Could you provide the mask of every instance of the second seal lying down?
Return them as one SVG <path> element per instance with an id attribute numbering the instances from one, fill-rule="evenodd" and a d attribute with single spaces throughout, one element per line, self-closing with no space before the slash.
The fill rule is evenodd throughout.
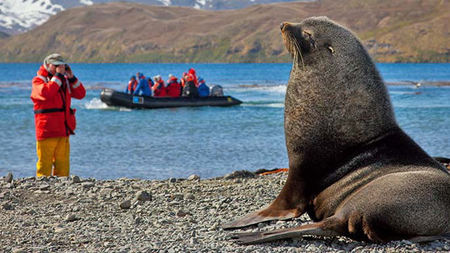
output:
<path id="1" fill-rule="evenodd" d="M 270 206 L 228 224 L 224 228 L 239 228 L 266 221 L 295 218 L 306 212 L 316 222 L 294 228 L 263 232 L 235 234 L 234 238 L 239 243 L 250 244 L 306 235 L 329 236 L 343 235 L 354 239 L 381 242 L 402 239 L 420 241 L 437 239 L 450 234 L 450 176 L 447 170 L 429 156 L 399 128 L 396 122 L 386 88 L 374 64 L 358 39 L 347 29 L 324 17 L 307 18 L 299 24 L 283 23 L 281 29 L 286 47 L 293 57 L 293 64 L 285 98 L 285 132 L 289 163 L 289 174 L 282 191 Z"/>

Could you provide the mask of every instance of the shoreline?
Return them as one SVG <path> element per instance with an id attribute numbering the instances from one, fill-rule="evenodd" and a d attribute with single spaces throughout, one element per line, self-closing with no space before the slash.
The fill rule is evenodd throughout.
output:
<path id="1" fill-rule="evenodd" d="M 74 176 L 66 178 L 45 178 L 37 179 L 33 177 L 12 179 L 5 177 L 0 178 L 0 218 L 3 222 L 1 226 L 0 252 L 28 252 L 32 251 L 65 252 L 69 251 L 98 252 L 110 251 L 141 252 L 216 252 L 308 252 L 341 251 L 350 252 L 371 251 L 390 251 L 401 252 L 420 251 L 425 252 L 450 251 L 450 239 L 418 244 L 405 240 L 379 244 L 354 241 L 345 237 L 327 238 L 320 239 L 312 237 L 246 246 L 235 244 L 229 238 L 232 233 L 246 231 L 260 231 L 297 226 L 310 220 L 307 214 L 293 220 L 272 222 L 247 228 L 228 231 L 222 229 L 222 225 L 238 217 L 267 205 L 278 195 L 287 177 L 285 172 L 257 177 L 253 172 L 238 171 L 219 178 L 203 179 L 193 175 L 185 179 L 154 180 L 132 179 L 99 180 Z"/>

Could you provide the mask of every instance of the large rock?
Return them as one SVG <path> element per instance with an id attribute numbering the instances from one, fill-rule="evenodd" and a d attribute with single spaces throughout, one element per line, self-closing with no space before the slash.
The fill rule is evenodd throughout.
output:
<path id="1" fill-rule="evenodd" d="M 4 179 L 6 181 L 4 182 L 11 183 L 13 180 L 13 174 L 10 172 L 9 172 Z"/>
<path id="2" fill-rule="evenodd" d="M 245 170 L 241 170 L 239 171 L 235 171 L 231 173 L 224 176 L 224 179 L 228 179 L 245 178 L 252 178 L 256 177 L 256 174 L 252 172 Z"/>
<path id="3" fill-rule="evenodd" d="M 151 193 L 150 195 L 147 191 L 139 191 L 136 195 L 136 199 L 140 201 L 151 201 L 152 199 Z"/>

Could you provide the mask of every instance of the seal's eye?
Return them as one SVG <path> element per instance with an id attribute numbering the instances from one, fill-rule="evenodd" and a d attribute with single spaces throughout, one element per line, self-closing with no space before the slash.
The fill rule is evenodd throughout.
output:
<path id="1" fill-rule="evenodd" d="M 326 45 L 325 43 L 325 46 L 329 51 L 331 54 L 334 54 L 335 50 L 334 49 L 331 45 L 327 43 Z"/>

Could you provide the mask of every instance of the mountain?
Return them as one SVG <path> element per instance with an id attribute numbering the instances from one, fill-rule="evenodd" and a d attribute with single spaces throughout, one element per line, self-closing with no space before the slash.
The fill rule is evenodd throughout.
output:
<path id="1" fill-rule="evenodd" d="M 44 23 L 51 16 L 62 11 L 70 8 L 95 4 L 113 2 L 118 0 L 0 0 L 0 31 L 12 34 L 16 34 L 24 32 Z M 243 8 L 252 5 L 279 2 L 296 1 L 294 0 L 120 0 L 123 2 L 132 2 L 150 5 L 171 6 L 180 6 L 191 7 L 199 9 L 216 10 Z"/>
<path id="2" fill-rule="evenodd" d="M 6 33 L 0 31 L 0 39 L 9 37 L 10 35 Z"/>
<path id="3" fill-rule="evenodd" d="M 107 3 L 69 9 L 51 17 L 47 22 L 31 31 L 0 40 L 0 62 L 39 62 L 50 52 L 60 52 L 72 62 L 289 62 L 290 58 L 282 42 L 279 25 L 283 21 L 297 22 L 309 16 L 325 15 L 350 28 L 360 37 L 376 61 L 383 62 L 449 62 L 450 50 L 449 22 L 450 16 L 448 1 L 438 0 L 366 0 L 324 0 L 309 3 L 293 2 L 251 6 L 243 9 L 220 11 L 211 11 L 180 7 L 167 7 L 151 6 L 132 3 Z"/>

